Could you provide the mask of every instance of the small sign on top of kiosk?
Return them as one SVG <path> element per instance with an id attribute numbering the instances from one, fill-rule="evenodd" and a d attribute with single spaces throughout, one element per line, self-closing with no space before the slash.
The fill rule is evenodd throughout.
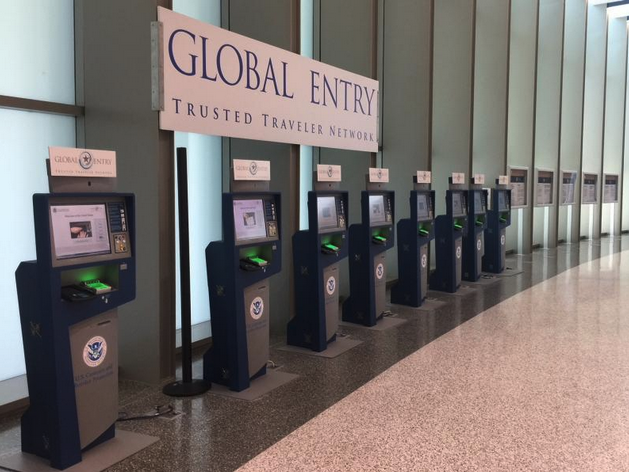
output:
<path id="1" fill-rule="evenodd" d="M 341 182 L 341 165 L 322 165 L 318 164 L 317 167 L 317 182 Z"/>
<path id="2" fill-rule="evenodd" d="M 454 184 L 461 185 L 465 183 L 465 173 L 452 173 L 452 184 Z"/>
<path id="3" fill-rule="evenodd" d="M 233 170 L 234 180 L 239 181 L 271 181 L 271 165 L 270 161 L 251 160 L 241 159 L 233 159 Z"/>
<path id="4" fill-rule="evenodd" d="M 385 168 L 369 168 L 369 181 L 372 183 L 389 183 L 389 169 Z"/>
<path id="5" fill-rule="evenodd" d="M 473 179 L 473 184 L 478 185 L 483 185 L 485 182 L 485 175 L 483 174 L 474 174 Z"/>
<path id="6" fill-rule="evenodd" d="M 116 155 L 115 151 L 57 147 L 49 147 L 49 156 L 51 176 L 58 177 L 73 177 L 116 178 Z"/>
<path id="7" fill-rule="evenodd" d="M 498 185 L 508 185 L 508 176 L 504 175 L 500 175 L 498 178 Z"/>
<path id="8" fill-rule="evenodd" d="M 417 171 L 417 183 L 422 184 L 430 184 L 431 182 L 431 171 Z"/>

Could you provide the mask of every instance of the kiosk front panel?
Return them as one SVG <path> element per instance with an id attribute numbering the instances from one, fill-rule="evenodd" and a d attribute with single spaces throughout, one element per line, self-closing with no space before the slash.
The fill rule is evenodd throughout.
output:
<path id="1" fill-rule="evenodd" d="M 458 189 L 446 191 L 446 204 L 447 214 L 438 216 L 435 221 L 436 270 L 430 277 L 430 289 L 437 290 L 453 293 L 459 288 L 462 278 L 462 241 L 463 235 L 467 229 L 467 191 Z"/>
<path id="2" fill-rule="evenodd" d="M 295 291 L 295 315 L 289 322 L 287 328 L 287 344 L 307 348 L 319 352 L 324 351 L 330 342 L 335 342 L 339 319 L 338 307 L 339 299 L 339 262 L 347 256 L 347 220 L 348 194 L 329 185 L 327 189 L 310 191 L 308 197 L 309 229 L 297 232 L 293 237 L 293 264 Z"/>
<path id="3" fill-rule="evenodd" d="M 397 225 L 397 236 L 398 266 L 399 276 L 397 284 L 391 289 L 391 299 L 392 303 L 416 307 L 420 306 L 426 297 L 428 288 L 428 281 L 430 264 L 429 259 L 429 244 L 434 238 L 434 192 L 429 189 L 430 185 L 426 184 L 424 189 L 411 191 L 410 198 L 410 218 L 400 220 Z"/>
<path id="4" fill-rule="evenodd" d="M 487 226 L 487 191 L 478 187 L 468 190 L 467 200 L 468 206 L 469 223 L 463 238 L 463 279 L 470 281 L 476 281 L 481 277 L 482 261 L 482 257 L 484 253 L 484 240 L 483 235 L 484 231 Z"/>
<path id="5" fill-rule="evenodd" d="M 485 240 L 486 250 L 482 262 L 483 271 L 494 273 L 500 273 L 505 269 L 506 249 L 506 228 L 510 225 L 511 219 L 511 190 L 506 188 L 506 186 L 497 186 L 492 192 L 492 203 L 491 208 L 488 212 L 488 225 L 485 234 Z"/>
<path id="6" fill-rule="evenodd" d="M 394 245 L 394 192 L 366 190 L 361 193 L 362 223 L 351 225 L 349 232 L 350 246 L 349 250 L 350 284 L 350 295 L 343 305 L 343 320 L 368 326 L 374 326 L 386 310 L 386 251 Z"/>
<path id="7" fill-rule="evenodd" d="M 269 277 L 281 271 L 280 193 L 254 192 L 223 193 L 222 211 L 224 240 L 211 242 L 206 249 L 206 258 L 213 339 L 212 347 L 204 354 L 204 379 L 228 386 L 231 390 L 240 391 L 249 387 L 251 380 L 266 373 L 269 349 Z"/>
<path id="8" fill-rule="evenodd" d="M 30 406 L 22 417 L 22 450 L 49 459 L 53 468 L 65 469 L 81 461 L 82 452 L 113 437 L 118 411 L 117 307 L 135 298 L 134 217 L 134 197 L 130 194 L 98 193 L 66 193 L 62 194 L 37 194 L 33 196 L 37 261 L 21 262 L 16 272 L 16 277 L 30 401 Z"/>

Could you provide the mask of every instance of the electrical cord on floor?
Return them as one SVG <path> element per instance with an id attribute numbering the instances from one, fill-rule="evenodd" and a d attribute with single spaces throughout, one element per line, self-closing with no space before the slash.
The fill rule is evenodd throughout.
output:
<path id="1" fill-rule="evenodd" d="M 397 315 L 398 314 L 391 312 L 393 311 L 387 310 L 385 311 L 383 311 L 382 314 L 383 317 L 396 317 Z"/>
<path id="2" fill-rule="evenodd" d="M 136 420 L 142 420 L 151 419 L 171 413 L 175 410 L 174 409 L 173 405 L 169 404 L 166 405 L 161 405 L 155 406 L 155 412 L 151 414 L 145 415 L 134 416 L 130 417 L 127 412 L 119 412 L 117 422 Z"/>
<path id="3" fill-rule="evenodd" d="M 272 369 L 276 369 L 278 366 L 274 361 L 269 359 L 267 362 L 267 367 L 271 368 Z"/>

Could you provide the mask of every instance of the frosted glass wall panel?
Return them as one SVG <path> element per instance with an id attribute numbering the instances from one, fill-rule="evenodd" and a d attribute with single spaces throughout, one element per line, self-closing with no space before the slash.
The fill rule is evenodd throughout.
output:
<path id="1" fill-rule="evenodd" d="M 74 29 L 74 0 L 0 0 L 0 57 L 2 64 L 2 73 L 0 73 L 0 94 L 25 98 L 75 104 Z"/>
<path id="2" fill-rule="evenodd" d="M 535 128 L 534 166 L 555 171 L 555 179 L 557 178 L 559 155 L 560 122 L 562 67 L 563 20 L 564 0 L 540 0 L 538 44 L 537 80 L 537 98 Z M 533 244 L 543 247 L 556 247 L 557 204 L 556 191 L 558 187 L 555 180 L 553 205 L 548 207 L 534 209 L 533 236 Z"/>
<path id="3" fill-rule="evenodd" d="M 607 19 L 606 5 L 596 5 L 588 4 L 588 19 L 586 49 L 585 88 L 584 95 L 583 150 L 582 164 L 583 172 L 600 174 L 602 166 L 603 123 L 603 117 L 605 94 L 605 69 L 606 47 Z M 600 237 L 600 203 L 596 205 L 582 205 L 581 212 L 581 236 L 596 238 Z M 600 184 L 599 186 L 599 203 L 600 201 Z M 601 174 L 599 181 L 603 178 Z"/>
<path id="4" fill-rule="evenodd" d="M 175 132 L 175 147 L 186 147 L 188 159 L 188 195 L 191 297 L 192 325 L 200 325 L 210 320 L 210 313 L 205 256 L 205 249 L 211 241 L 222 239 L 222 172 L 221 137 Z M 220 27 L 220 0 L 174 0 L 173 10 L 210 24 Z M 176 239 L 176 328 L 181 329 L 180 292 L 179 230 L 177 225 Z M 193 326 L 193 341 L 210 335 L 209 326 L 203 324 L 203 328 Z M 178 223 L 178 213 L 176 200 L 176 220 Z"/>
<path id="5" fill-rule="evenodd" d="M 0 231 L 0 299 L 2 303 L 0 314 L 0 360 L 0 381 L 25 373 L 21 332 L 15 280 L 15 272 L 20 262 L 35 259 L 35 238 L 34 234 L 32 196 L 35 193 L 48 193 L 48 186 L 45 160 L 48 156 L 48 146 L 62 146 L 73 147 L 75 143 L 75 119 L 69 117 L 0 109 L 0 142 L 3 148 L 3 171 L 0 175 L 0 195 L 5 204 L 3 218 L 5 224 L 10 226 L 10 230 Z"/>
<path id="6" fill-rule="evenodd" d="M 610 19 L 608 29 L 608 49 L 606 97 L 603 166 L 604 173 L 620 175 L 622 171 L 624 118 L 625 100 L 626 70 L 627 44 L 627 20 L 623 19 Z M 620 234 L 620 204 L 602 204 L 602 221 L 601 232 L 608 234 Z"/>
<path id="7" fill-rule="evenodd" d="M 487 186 L 493 187 L 498 175 L 505 174 L 506 168 L 505 142 L 506 132 L 509 26 L 509 15 L 510 1 L 500 0 L 477 0 L 474 96 L 473 157 L 473 172 L 485 174 Z"/>
<path id="8" fill-rule="evenodd" d="M 534 0 L 512 0 L 510 49 L 508 114 L 507 165 L 529 167 L 529 177 L 532 178 L 533 152 L 533 125 L 534 121 L 536 45 L 537 39 L 536 33 L 537 23 L 538 2 Z M 512 215 L 512 223 L 507 232 L 507 249 L 527 253 L 531 251 L 531 236 L 532 212 L 529 204 L 529 208 L 515 210 Z M 520 226 L 520 217 L 523 222 Z"/>
<path id="9" fill-rule="evenodd" d="M 474 23 L 474 3 L 466 0 L 456 1 L 436 1 L 434 5 L 434 45 L 432 158 L 433 188 L 436 192 L 436 201 L 435 210 L 437 215 L 445 213 L 445 193 L 448 187 L 448 178 L 454 172 L 464 172 L 469 180 L 471 149 L 472 66 Z"/>
<path id="10" fill-rule="evenodd" d="M 312 190 L 313 173 L 313 147 L 301 145 L 300 150 L 300 222 L 299 226 L 300 230 L 308 229 L 308 220 L 307 197 L 308 191 Z M 301 0 L 300 11 L 300 54 L 309 58 L 313 58 L 314 32 L 314 9 L 313 0 Z"/>
<path id="11" fill-rule="evenodd" d="M 586 2 L 582 0 L 566 0 L 565 7 L 563 74 L 561 122 L 560 170 L 569 170 L 579 172 L 581 163 L 583 89 L 585 48 L 586 12 Z M 576 204 L 571 206 L 559 206 L 558 239 L 565 242 L 576 242 L 578 238 L 578 221 L 580 205 Z M 575 185 L 575 201 L 580 202 L 581 185 Z"/>

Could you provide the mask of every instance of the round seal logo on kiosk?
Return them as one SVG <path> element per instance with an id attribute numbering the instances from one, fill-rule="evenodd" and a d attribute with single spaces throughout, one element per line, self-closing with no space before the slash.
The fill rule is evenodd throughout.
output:
<path id="1" fill-rule="evenodd" d="M 425 254 L 423 254 L 421 258 L 421 266 L 422 268 L 426 268 L 427 264 L 427 255 Z"/>
<path id="2" fill-rule="evenodd" d="M 456 258 L 459 259 L 461 258 L 461 246 L 458 246 L 456 249 Z"/>
<path id="3" fill-rule="evenodd" d="M 501 245 L 505 245 L 506 239 L 504 233 L 502 236 L 501 234 L 501 238 L 500 241 Z"/>
<path id="4" fill-rule="evenodd" d="M 333 174 L 333 170 L 332 166 L 328 166 L 327 173 L 328 177 L 330 177 L 331 178 Z"/>
<path id="5" fill-rule="evenodd" d="M 481 251 L 482 245 L 482 243 L 481 239 L 478 239 L 477 242 L 477 250 L 480 251 Z"/>
<path id="6" fill-rule="evenodd" d="M 87 343 L 84 348 L 83 353 L 83 359 L 86 365 L 90 367 L 96 367 L 100 365 L 105 360 L 107 352 L 107 342 L 103 337 L 99 336 L 93 336 Z"/>
<path id="7" fill-rule="evenodd" d="M 80 154 L 79 159 L 79 163 L 82 168 L 87 170 L 91 168 L 93 164 L 93 158 L 89 152 L 85 151 Z"/>
<path id="8" fill-rule="evenodd" d="M 335 291 L 336 287 L 336 282 L 335 277 L 331 276 L 327 279 L 326 286 L 326 290 L 328 294 L 329 295 L 333 295 Z"/>
<path id="9" fill-rule="evenodd" d="M 253 300 L 250 307 L 250 314 L 253 319 L 256 320 L 260 319 L 262 317 L 264 310 L 264 303 L 262 298 L 261 297 L 257 297 L 253 299 Z"/>
<path id="10" fill-rule="evenodd" d="M 257 163 L 254 161 L 252 161 L 249 167 L 249 170 L 251 175 L 256 175 L 258 169 L 257 167 Z"/>
<path id="11" fill-rule="evenodd" d="M 382 278 L 384 274 L 384 267 L 382 263 L 381 263 L 377 265 L 376 270 L 376 275 L 378 279 L 382 279 Z"/>

